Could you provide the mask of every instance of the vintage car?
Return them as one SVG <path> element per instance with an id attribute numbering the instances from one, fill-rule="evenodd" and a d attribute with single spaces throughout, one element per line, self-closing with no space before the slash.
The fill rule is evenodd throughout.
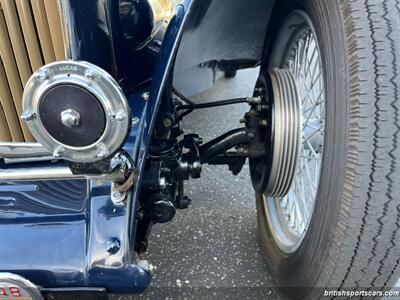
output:
<path id="1" fill-rule="evenodd" d="M 171 221 L 178 209 L 187 209 L 191 201 L 185 196 L 184 184 L 201 176 L 203 165 L 225 165 L 236 176 L 248 161 L 257 206 L 260 240 L 276 284 L 293 298 L 318 299 L 322 286 L 341 290 L 365 288 L 372 291 L 392 288 L 399 276 L 400 250 L 400 6 L 398 0 L 95 0 L 0 0 L 0 299 L 107 299 L 108 294 L 141 294 L 151 282 L 151 264 L 141 257 L 151 240 L 151 226 Z M 181 121 L 194 110 L 239 104 L 248 103 L 248 110 L 236 128 L 205 142 L 196 132 L 182 132 Z M 234 77 L 237 70 L 256 67 L 260 70 L 254 93 L 242 98 L 194 101 L 192 96 L 211 87 L 220 76 Z"/>

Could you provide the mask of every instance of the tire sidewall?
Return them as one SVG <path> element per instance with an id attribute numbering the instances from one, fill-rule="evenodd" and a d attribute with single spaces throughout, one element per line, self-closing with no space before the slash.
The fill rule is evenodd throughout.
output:
<path id="1" fill-rule="evenodd" d="M 269 266 L 279 286 L 287 288 L 288 293 L 296 293 L 297 297 L 305 294 L 313 287 L 327 285 L 327 276 L 322 276 L 323 271 L 327 269 L 329 263 L 328 258 L 332 249 L 333 240 L 338 238 L 337 233 L 337 227 L 341 201 L 345 183 L 349 113 L 349 100 L 347 76 L 347 63 L 344 33 L 341 20 L 339 4 L 335 1 L 307 1 L 283 3 L 277 9 L 277 20 L 272 20 L 273 24 L 268 36 L 276 37 L 278 33 L 278 23 L 282 24 L 282 20 L 294 10 L 302 10 L 308 15 L 314 25 L 316 37 L 320 48 L 324 73 L 326 98 L 325 102 L 326 112 L 325 137 L 321 177 L 312 218 L 309 227 L 302 243 L 295 253 L 288 255 L 281 251 L 273 239 L 266 217 L 262 196 L 257 193 L 256 198 L 260 236 Z M 271 52 L 267 45 L 263 64 L 264 71 Z M 266 44 L 273 46 L 273 40 Z M 305 289 L 299 294 L 299 287 Z"/>

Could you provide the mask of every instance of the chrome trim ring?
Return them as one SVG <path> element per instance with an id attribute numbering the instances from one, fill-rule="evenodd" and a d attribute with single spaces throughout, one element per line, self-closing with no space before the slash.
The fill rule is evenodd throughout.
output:
<path id="1" fill-rule="evenodd" d="M 44 300 L 37 286 L 28 280 L 18 275 L 13 274 L 9 273 L 0 273 L 0 288 L 2 288 L 4 292 L 7 296 L 4 295 L 4 299 L 23 299 L 40 300 Z M 3 297 L 0 297 L 2 300 Z"/>
<path id="2" fill-rule="evenodd" d="M 325 84 L 322 58 L 315 31 L 311 20 L 304 11 L 296 10 L 291 13 L 284 22 L 278 34 L 270 60 L 270 69 L 279 68 L 290 74 L 300 96 L 300 147 L 296 164 L 295 173 L 292 183 L 286 194 L 270 193 L 266 192 L 263 196 L 263 209 L 273 238 L 280 249 L 287 254 L 292 254 L 299 248 L 305 237 L 311 222 L 318 192 L 323 158 L 325 127 Z M 280 97 L 292 98 L 287 91 L 283 96 L 278 93 L 279 97 L 275 97 L 278 88 L 274 87 L 275 99 L 281 101 Z M 284 124 L 286 130 L 291 130 L 284 116 L 275 121 Z M 282 84 L 275 77 L 271 76 L 272 82 Z M 298 147 L 297 139 L 293 139 L 293 147 Z M 293 119 L 298 116 L 286 116 Z M 288 172 L 289 168 L 280 172 Z M 277 151 L 286 151 L 281 149 Z"/>
<path id="3" fill-rule="evenodd" d="M 271 171 L 268 184 L 265 193 L 272 197 L 284 197 L 288 192 L 292 184 L 299 156 L 301 143 L 301 117 L 300 113 L 301 109 L 301 103 L 295 80 L 292 74 L 289 70 L 275 68 L 269 72 L 272 84 L 274 99 L 274 135 L 273 162 L 271 167 Z"/>
<path id="4" fill-rule="evenodd" d="M 47 149 L 53 153 L 54 157 L 64 159 L 69 161 L 90 163 L 101 160 L 115 153 L 122 145 L 125 140 L 130 128 L 130 109 L 126 97 L 115 80 L 105 71 L 97 66 L 87 62 L 63 61 L 59 61 L 45 66 L 36 71 L 29 80 L 25 88 L 23 98 L 23 115 L 20 117 L 27 122 L 28 127 L 35 139 Z M 53 87 L 62 84 L 70 84 L 78 86 L 85 89 L 96 97 L 105 112 L 106 120 L 106 125 L 103 134 L 97 141 L 90 145 L 82 147 L 73 147 L 62 143 L 53 138 L 45 128 L 40 118 L 39 110 L 40 100 L 45 93 Z"/>

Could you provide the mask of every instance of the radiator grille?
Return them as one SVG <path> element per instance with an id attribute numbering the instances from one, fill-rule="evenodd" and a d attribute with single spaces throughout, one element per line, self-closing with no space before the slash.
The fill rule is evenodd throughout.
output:
<path id="1" fill-rule="evenodd" d="M 43 65 L 58 60 L 65 59 L 60 18 L 59 17 L 57 0 L 0 0 L 0 141 L 12 141 L 17 142 L 34 140 L 25 124 L 19 118 L 22 112 L 22 100 L 23 88 L 33 72 Z"/>

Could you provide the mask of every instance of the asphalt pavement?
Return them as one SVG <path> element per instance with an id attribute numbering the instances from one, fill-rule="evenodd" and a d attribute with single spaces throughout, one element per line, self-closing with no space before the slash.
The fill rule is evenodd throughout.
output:
<path id="1" fill-rule="evenodd" d="M 233 176 L 225 166 L 211 166 L 205 165 L 203 170 L 201 179 L 188 182 L 185 187 L 187 194 L 192 200 L 191 206 L 185 210 L 179 210 L 171 223 L 153 226 L 148 251 L 141 259 L 147 259 L 154 267 L 152 285 L 142 296 L 121 296 L 115 299 L 123 300 L 137 299 L 281 299 L 279 292 L 275 287 L 262 255 L 257 236 L 256 211 L 254 193 L 252 189 L 247 165 L 238 177 Z M 186 133 L 198 133 L 206 142 L 230 129 L 240 127 L 239 120 L 248 109 L 248 105 L 243 104 L 196 111 L 186 118 L 183 127 Z M 251 96 L 258 71 L 257 69 L 240 71 L 234 79 L 220 79 L 213 89 L 195 96 L 205 102 L 247 96 Z"/>

